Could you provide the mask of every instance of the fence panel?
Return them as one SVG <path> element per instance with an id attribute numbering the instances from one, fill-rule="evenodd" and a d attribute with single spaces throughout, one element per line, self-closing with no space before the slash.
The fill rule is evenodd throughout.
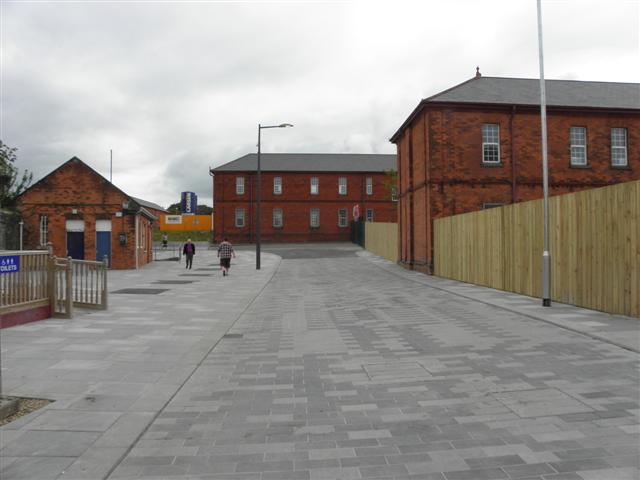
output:
<path id="1" fill-rule="evenodd" d="M 397 223 L 365 222 L 365 234 L 364 232 L 365 243 L 364 248 L 369 251 L 388 260 L 396 263 L 398 259 L 398 228 Z"/>
<path id="2" fill-rule="evenodd" d="M 74 306 L 88 308 L 103 309 L 107 309 L 107 280 L 108 260 L 106 259 L 102 262 L 80 260 L 70 260 L 71 264 L 73 283 L 73 291 L 72 296 Z"/>
<path id="3" fill-rule="evenodd" d="M 47 269 L 48 251 L 1 251 L 0 257 L 19 257 L 19 270 L 15 272 L 0 273 L 0 314 L 9 312 L 33 304 L 43 304 L 48 300 Z"/>
<path id="4" fill-rule="evenodd" d="M 71 258 L 50 257 L 50 269 L 51 279 L 50 286 L 51 290 L 50 295 L 52 306 L 52 316 L 59 318 L 72 318 L 73 314 L 73 282 L 71 262 Z"/>
<path id="5" fill-rule="evenodd" d="M 553 300 L 617 314 L 640 317 L 640 180 L 612 186 L 552 197 L 549 202 L 551 269 L 551 295 Z M 542 287 L 543 215 L 542 199 L 440 219 L 434 221 L 434 266 L 436 275 L 537 297 L 541 296 Z"/>

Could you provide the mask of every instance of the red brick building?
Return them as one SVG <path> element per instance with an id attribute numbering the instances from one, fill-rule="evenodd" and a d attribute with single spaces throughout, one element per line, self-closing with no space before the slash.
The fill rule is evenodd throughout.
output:
<path id="1" fill-rule="evenodd" d="M 379 222 L 395 222 L 397 209 L 389 188 L 384 185 L 390 181 L 388 171 L 396 169 L 396 155 L 358 154 L 272 154 L 261 154 L 261 240 L 268 242 L 337 241 L 349 241 L 350 223 L 353 219 L 354 207 L 358 208 L 363 219 Z M 214 230 L 217 240 L 225 236 L 235 243 L 249 243 L 255 241 L 257 154 L 249 154 L 211 170 L 214 188 Z"/>
<path id="2" fill-rule="evenodd" d="M 140 201 L 126 194 L 78 158 L 74 157 L 40 180 L 20 195 L 17 205 L 24 222 L 24 249 L 37 249 L 51 243 L 54 255 L 89 260 L 102 260 L 105 255 L 109 258 L 111 268 L 118 269 L 138 268 L 152 261 L 152 223 L 157 219 Z"/>
<path id="3" fill-rule="evenodd" d="M 421 101 L 390 140 L 397 145 L 399 188 L 398 214 L 400 263 L 409 268 L 432 273 L 432 221 L 437 218 L 542 197 L 542 166 L 539 80 L 483 77 L 478 73 L 475 78 Z M 550 195 L 554 195 L 617 183 L 640 179 L 640 84 L 546 80 L 549 178 Z"/>

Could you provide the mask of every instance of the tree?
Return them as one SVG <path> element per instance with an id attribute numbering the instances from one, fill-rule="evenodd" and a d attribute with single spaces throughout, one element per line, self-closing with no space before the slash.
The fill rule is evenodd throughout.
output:
<path id="1" fill-rule="evenodd" d="M 177 215 L 181 214 L 181 206 L 180 202 L 178 202 L 168 206 L 166 210 L 171 214 Z"/>
<path id="2" fill-rule="evenodd" d="M 391 169 L 384 172 L 386 177 L 383 184 L 385 189 L 387 192 L 387 200 L 395 201 L 397 200 L 398 184 L 398 174 L 397 170 Z"/>
<path id="3" fill-rule="evenodd" d="M 197 207 L 196 214 L 201 215 L 210 215 L 213 211 L 212 207 L 202 204 L 198 204 Z M 167 211 L 171 214 L 178 215 L 182 213 L 181 208 L 181 202 L 176 203 L 172 204 L 168 207 L 167 206 Z"/>
<path id="4" fill-rule="evenodd" d="M 26 169 L 19 176 L 19 170 L 15 165 L 17 158 L 17 148 L 12 148 L 5 144 L 0 139 L 0 206 L 14 206 L 17 198 L 22 192 L 28 188 L 31 183 L 34 175 Z"/>
<path id="5" fill-rule="evenodd" d="M 213 212 L 213 208 L 203 204 L 199 204 L 197 207 L 197 214 L 200 215 L 209 215 Z"/>

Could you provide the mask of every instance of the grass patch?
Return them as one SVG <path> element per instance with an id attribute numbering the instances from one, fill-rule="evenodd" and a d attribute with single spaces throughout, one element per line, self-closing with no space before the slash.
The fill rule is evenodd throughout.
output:
<path id="1" fill-rule="evenodd" d="M 209 231 L 176 231 L 162 232 L 157 230 L 153 232 L 153 241 L 157 242 L 161 242 L 163 233 L 166 233 L 168 238 L 168 242 L 184 242 L 188 239 L 190 239 L 194 242 L 199 241 L 211 241 L 213 237 L 213 232 Z"/>

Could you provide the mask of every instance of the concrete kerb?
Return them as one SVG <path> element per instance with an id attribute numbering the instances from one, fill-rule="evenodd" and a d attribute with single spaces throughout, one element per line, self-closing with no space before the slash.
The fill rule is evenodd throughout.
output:
<path id="1" fill-rule="evenodd" d="M 407 270 L 396 264 L 363 249 L 356 254 L 370 261 L 380 268 L 392 274 L 437 290 L 459 296 L 466 299 L 475 301 L 555 326 L 589 338 L 607 343 L 635 353 L 640 353 L 640 320 L 628 317 L 590 310 L 575 306 L 554 302 L 551 308 L 537 305 L 538 299 L 491 288 L 423 274 L 413 271 Z M 622 322 L 633 323 L 632 328 L 623 329 L 623 340 L 612 339 L 605 335 L 587 331 L 596 324 L 609 326 Z M 554 319 L 552 315 L 591 318 L 593 322 L 585 324 L 585 328 L 580 328 L 580 322 L 571 322 L 575 325 L 569 325 L 561 320 Z M 503 304 L 506 297 L 517 300 L 521 304 L 521 308 L 516 308 Z M 538 308 L 548 310 L 544 314 L 523 309 L 537 310 Z M 631 332 L 630 336 L 624 335 L 624 332 Z"/>
<path id="2" fill-rule="evenodd" d="M 2 396 L 0 396 L 0 421 L 14 414 L 18 410 L 19 402 L 17 398 Z"/>

